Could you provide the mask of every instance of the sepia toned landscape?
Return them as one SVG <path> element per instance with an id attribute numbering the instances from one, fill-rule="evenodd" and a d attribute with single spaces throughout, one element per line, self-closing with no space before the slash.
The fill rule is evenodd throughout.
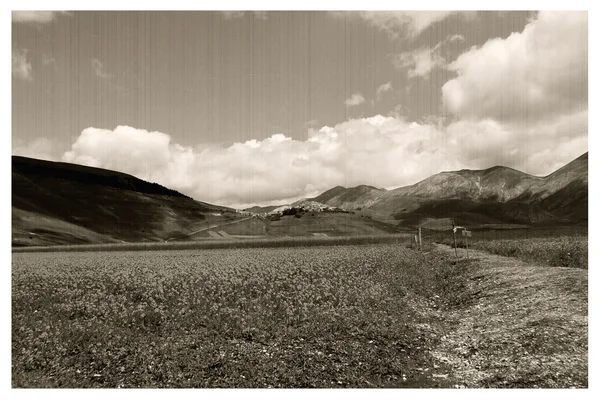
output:
<path id="1" fill-rule="evenodd" d="M 14 12 L 13 17 L 13 147 L 11 181 L 11 342 L 12 388 L 588 388 L 588 243 L 587 48 L 587 12 L 323 12 L 116 11 Z M 331 64 L 319 58 L 325 47 L 346 52 L 333 54 Z M 85 51 L 76 39 L 94 45 Z M 37 111 L 28 119 L 27 104 Z"/>

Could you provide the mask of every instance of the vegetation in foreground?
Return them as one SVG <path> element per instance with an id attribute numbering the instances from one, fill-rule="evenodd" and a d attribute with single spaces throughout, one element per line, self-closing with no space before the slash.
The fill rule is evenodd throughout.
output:
<path id="1" fill-rule="evenodd" d="M 533 232 L 532 237 L 523 236 L 525 232 L 508 233 L 508 238 L 503 238 L 495 232 L 495 236 L 474 232 L 472 237 L 468 239 L 470 248 L 476 249 L 503 256 L 514 257 L 530 262 L 546 265 L 553 267 L 588 268 L 588 242 L 587 229 L 583 235 L 579 230 L 568 232 L 557 231 L 554 237 L 544 231 L 537 238 Z M 454 242 L 451 232 L 443 235 L 438 234 L 432 239 L 438 243 L 454 246 Z M 456 247 L 465 248 L 467 243 L 462 236 L 457 235 Z"/>
<path id="2" fill-rule="evenodd" d="M 515 259 L 478 251 L 472 260 L 456 260 L 452 249 L 428 245 L 421 253 L 396 244 L 374 245 L 92 253 L 13 253 L 12 284 L 12 387 L 587 387 L 587 271 L 574 268 L 545 268 Z"/>
<path id="3" fill-rule="evenodd" d="M 431 387 L 448 386 L 442 364 L 434 360 L 431 353 L 440 335 L 430 331 L 438 318 L 429 311 L 463 305 L 462 275 L 468 268 L 457 265 L 444 256 L 430 257 L 396 245 L 331 247 L 92 253 L 33 253 L 13 254 L 12 285 L 12 387 L 400 387 L 404 386 Z"/>

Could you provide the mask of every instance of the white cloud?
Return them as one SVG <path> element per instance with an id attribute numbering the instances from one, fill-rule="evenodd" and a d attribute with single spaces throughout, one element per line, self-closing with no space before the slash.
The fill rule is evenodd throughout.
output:
<path id="1" fill-rule="evenodd" d="M 431 70 L 437 67 L 445 66 L 446 60 L 438 54 L 436 48 L 432 49 L 428 48 L 422 48 L 416 50 L 399 54 L 394 61 L 394 65 L 398 68 L 408 68 L 407 75 L 408 73 L 409 78 L 422 77 L 427 77 Z"/>
<path id="2" fill-rule="evenodd" d="M 48 23 L 55 19 L 58 15 L 62 14 L 69 15 L 69 13 L 64 11 L 12 11 L 12 22 L 34 23 L 38 23 L 42 24 L 44 23 Z"/>
<path id="3" fill-rule="evenodd" d="M 361 104 L 364 103 L 365 99 L 359 92 L 352 94 L 349 98 L 345 100 L 345 105 L 348 107 L 356 106 Z"/>
<path id="4" fill-rule="evenodd" d="M 379 99 L 384 93 L 389 91 L 392 90 L 392 86 L 391 81 L 388 82 L 383 84 L 378 87 L 376 91 L 376 98 Z"/>
<path id="5" fill-rule="evenodd" d="M 534 175 L 546 175 L 574 159 L 588 150 L 588 112 L 586 110 L 570 115 L 553 117 L 524 124 L 515 121 L 511 122 L 502 122 L 489 118 L 478 120 L 462 120 L 451 123 L 446 129 L 451 142 L 449 146 L 454 149 L 450 156 L 458 158 L 471 168 L 483 168 L 495 165 L 502 165 L 509 166 Z"/>
<path id="6" fill-rule="evenodd" d="M 27 49 L 14 49 L 12 52 L 12 75 L 19 79 L 30 81 L 32 80 L 32 68 L 31 64 L 27 59 Z"/>
<path id="7" fill-rule="evenodd" d="M 442 20 L 456 12 L 452 11 L 359 11 L 358 16 L 379 29 L 383 30 L 392 38 L 396 38 L 400 36 L 415 36 L 434 23 Z M 332 14 L 341 17 L 346 16 L 349 12 L 336 12 Z"/>
<path id="8" fill-rule="evenodd" d="M 408 68 L 407 75 L 408 73 L 409 78 L 422 77 L 427 77 L 433 68 L 442 67 L 446 67 L 446 59 L 440 55 L 443 44 L 444 45 L 454 41 L 464 41 L 464 37 L 458 34 L 454 34 L 439 42 L 432 48 L 424 47 L 410 51 L 404 52 L 395 56 L 392 61 L 397 68 Z"/>
<path id="9" fill-rule="evenodd" d="M 460 56 L 447 67 L 459 75 L 445 84 L 442 89 L 444 103 L 448 110 L 461 118 L 494 118 L 498 120 L 534 120 L 545 116 L 577 112 L 587 108 L 588 60 L 588 25 L 587 12 L 552 11 L 542 11 L 519 33 L 514 33 L 505 39 L 498 38 L 490 40 L 480 47 L 475 47 Z"/>
<path id="10" fill-rule="evenodd" d="M 465 40 L 464 36 L 460 34 L 456 34 L 449 36 L 447 39 L 448 42 L 457 41 L 461 41 L 461 42 Z"/>
<path id="11" fill-rule="evenodd" d="M 446 127 L 434 121 L 419 123 L 407 121 L 399 116 L 375 116 L 368 118 L 352 119 L 334 126 L 310 129 L 308 139 L 301 141 L 277 134 L 263 140 L 252 140 L 225 147 L 185 147 L 173 142 L 168 134 L 121 126 L 113 130 L 90 128 L 84 130 L 68 152 L 63 155 L 63 161 L 117 170 L 178 190 L 199 200 L 225 205 L 243 207 L 256 204 L 285 203 L 292 199 L 314 196 L 337 185 L 352 186 L 367 184 L 379 187 L 394 187 L 412 184 L 440 171 L 467 168 L 486 168 L 495 165 L 505 165 L 538 175 L 545 175 L 587 151 L 587 110 L 575 115 L 552 118 L 527 125 L 500 122 L 490 119 L 456 121 Z"/>
<path id="12" fill-rule="evenodd" d="M 427 152 L 415 153 L 413 147 L 420 141 L 432 142 L 439 133 L 434 127 L 407 123 L 391 117 L 376 116 L 371 118 L 351 120 L 333 127 L 324 127 L 319 130 L 310 130 L 308 140 L 299 142 L 279 133 L 261 141 L 255 140 L 234 144 L 227 148 L 215 147 L 192 148 L 173 143 L 167 134 L 120 126 L 113 131 L 93 128 L 85 129 L 68 152 L 63 155 L 63 161 L 106 168 L 124 172 L 179 190 L 200 200 L 227 205 L 263 204 L 317 194 L 338 184 L 357 185 L 365 183 L 383 186 L 411 183 L 416 179 L 425 177 L 433 168 L 451 167 L 444 157 Z"/>
<path id="13" fill-rule="evenodd" d="M 114 76 L 106 72 L 104 65 L 97 59 L 93 59 L 91 62 L 92 67 L 97 77 L 99 77 L 105 79 L 111 78 Z"/>
<path id="14" fill-rule="evenodd" d="M 55 161 L 55 159 L 52 155 L 53 145 L 51 141 L 45 137 L 41 137 L 33 140 L 26 143 L 18 138 L 13 140 L 12 145 L 12 154 L 15 155 L 46 160 Z"/>

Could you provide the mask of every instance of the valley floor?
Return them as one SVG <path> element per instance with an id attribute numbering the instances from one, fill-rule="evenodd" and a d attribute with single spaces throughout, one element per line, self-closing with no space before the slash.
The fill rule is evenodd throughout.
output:
<path id="1" fill-rule="evenodd" d="M 390 243 L 334 246 L 125 252 L 14 253 L 12 268 L 12 387 L 469 387 L 538 387 L 553 388 L 588 387 L 588 270 L 543 266 L 472 249 L 470 260 L 456 259 L 453 248 L 437 244 L 424 254 Z"/>

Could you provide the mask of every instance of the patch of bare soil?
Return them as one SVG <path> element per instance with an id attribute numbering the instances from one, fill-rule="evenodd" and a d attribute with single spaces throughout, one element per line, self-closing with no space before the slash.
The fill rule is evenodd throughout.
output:
<path id="1" fill-rule="evenodd" d="M 464 266 L 469 269 L 466 302 L 448 308 L 444 313 L 445 335 L 431 352 L 433 356 L 448 373 L 447 379 L 456 387 L 532 387 L 555 388 L 588 387 L 588 281 L 587 270 L 541 266 L 480 251 L 471 251 L 471 261 Z M 435 251 L 455 253 L 448 246 L 438 245 Z"/>

